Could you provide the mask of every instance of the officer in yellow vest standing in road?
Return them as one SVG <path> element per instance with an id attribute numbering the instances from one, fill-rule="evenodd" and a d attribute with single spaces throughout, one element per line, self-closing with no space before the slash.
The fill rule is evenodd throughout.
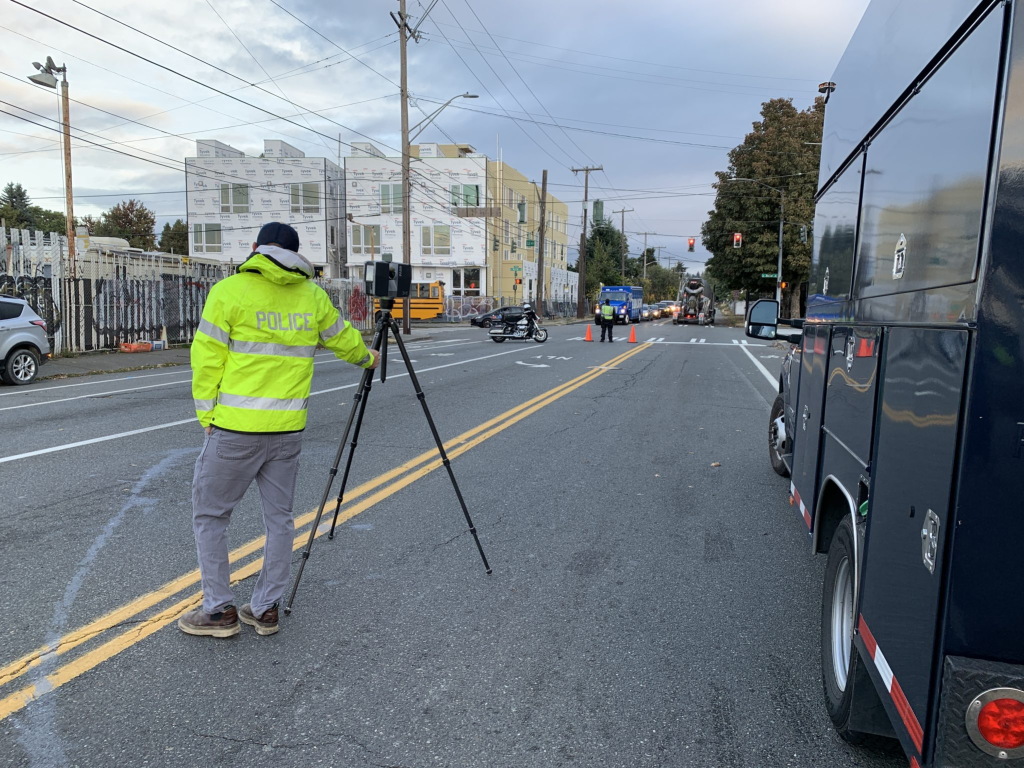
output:
<path id="1" fill-rule="evenodd" d="M 614 323 L 614 309 L 610 304 L 609 300 L 605 299 L 601 307 L 601 337 L 600 341 L 604 343 L 606 332 L 608 341 L 611 343 L 613 340 L 612 336 Z"/>
<path id="2" fill-rule="evenodd" d="M 378 352 L 366 348 L 359 331 L 342 318 L 324 290 L 311 281 L 314 267 L 299 253 L 299 234 L 289 225 L 275 222 L 262 226 L 250 257 L 239 266 L 237 273 L 217 283 L 210 291 L 191 350 L 194 407 L 207 435 L 195 467 L 192 491 L 194 530 L 203 590 L 203 606 L 180 617 L 178 628 L 191 635 L 228 637 L 240 632 L 239 620 L 254 627 L 261 636 L 278 631 L 278 604 L 288 583 L 294 531 L 292 508 L 315 353 L 319 341 L 341 359 L 370 370 L 378 367 Z M 227 533 L 230 515 L 254 479 L 258 484 L 266 533 L 263 564 L 249 603 L 236 610 L 231 589 Z"/>

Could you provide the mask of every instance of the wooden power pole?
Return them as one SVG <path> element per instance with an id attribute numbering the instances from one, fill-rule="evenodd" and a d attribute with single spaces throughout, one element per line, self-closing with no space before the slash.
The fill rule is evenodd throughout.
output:
<path id="1" fill-rule="evenodd" d="M 624 216 L 625 212 L 632 212 L 636 209 L 623 209 L 619 211 L 613 211 L 613 213 L 621 213 L 621 234 L 622 244 L 621 267 L 621 273 L 624 279 L 625 275 L 625 263 L 627 252 L 624 223 Z"/>
<path id="2" fill-rule="evenodd" d="M 543 318 L 544 304 L 543 306 L 544 295 L 543 286 L 544 288 L 545 268 L 546 216 L 547 172 L 546 168 L 542 173 L 542 182 L 539 215 L 540 220 L 538 230 L 538 284 L 536 296 L 536 302 L 540 307 L 540 317 Z"/>
<path id="3" fill-rule="evenodd" d="M 585 176 L 584 194 L 580 248 L 578 263 L 578 269 L 579 279 L 577 305 L 577 319 L 583 319 L 586 313 L 584 306 L 586 295 L 585 281 L 586 277 L 586 240 L 587 218 L 587 205 L 589 197 L 589 172 L 594 171 L 603 171 L 603 166 L 596 167 L 572 168 L 572 173 L 584 172 Z"/>

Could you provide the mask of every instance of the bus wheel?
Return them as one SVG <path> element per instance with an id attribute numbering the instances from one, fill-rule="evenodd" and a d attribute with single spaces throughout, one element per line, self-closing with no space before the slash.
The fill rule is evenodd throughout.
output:
<path id="1" fill-rule="evenodd" d="M 776 421 L 781 421 L 785 430 L 785 425 L 784 421 L 785 399 L 783 394 L 779 392 L 771 408 L 769 420 L 769 452 L 770 460 L 773 470 L 782 477 L 788 477 L 790 473 L 783 460 L 780 445 L 779 425 Z"/>
<path id="2" fill-rule="evenodd" d="M 854 599 L 855 590 L 854 539 L 855 534 L 850 516 L 845 515 L 833 535 L 828 554 L 823 586 L 821 624 L 821 657 L 822 679 L 827 711 L 838 734 L 846 741 L 856 744 L 874 743 L 878 738 L 855 730 L 850 727 L 854 696 L 854 685 L 863 664 L 853 640 L 856 617 Z"/>

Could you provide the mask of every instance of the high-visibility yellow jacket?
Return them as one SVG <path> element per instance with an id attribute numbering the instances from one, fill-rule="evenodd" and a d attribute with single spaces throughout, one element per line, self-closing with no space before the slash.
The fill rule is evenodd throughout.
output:
<path id="1" fill-rule="evenodd" d="M 609 320 L 613 319 L 614 313 L 614 308 L 611 306 L 606 304 L 601 306 L 601 312 L 603 320 Z"/>
<path id="2" fill-rule="evenodd" d="M 309 280 L 313 273 L 312 266 L 300 255 L 276 246 L 262 246 L 238 268 L 238 273 L 219 282 L 210 290 L 191 349 L 192 387 L 196 412 L 201 424 L 238 432 L 270 433 L 304 430 L 313 369 L 313 355 L 320 341 L 339 358 L 366 367 L 372 360 L 358 330 L 342 319 L 324 290 Z"/>

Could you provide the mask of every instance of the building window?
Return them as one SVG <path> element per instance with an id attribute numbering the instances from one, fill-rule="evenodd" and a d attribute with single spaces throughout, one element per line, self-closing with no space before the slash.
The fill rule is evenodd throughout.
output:
<path id="1" fill-rule="evenodd" d="M 320 196 L 319 183 L 315 182 L 307 182 L 305 183 L 295 183 L 290 185 L 291 201 L 291 213 L 320 213 Z"/>
<path id="2" fill-rule="evenodd" d="M 509 251 L 510 250 L 506 249 L 504 251 L 504 260 L 509 260 Z"/>
<path id="3" fill-rule="evenodd" d="M 477 267 L 468 267 L 464 268 L 455 268 L 452 272 L 452 293 L 456 296 L 477 296 L 481 295 L 480 277 L 480 269 Z"/>
<path id="4" fill-rule="evenodd" d="M 217 223 L 209 223 L 203 224 L 197 223 L 193 225 L 193 251 L 196 253 L 222 253 L 222 235 L 221 224 Z"/>
<path id="5" fill-rule="evenodd" d="M 220 209 L 221 213 L 249 213 L 249 186 L 245 184 L 224 183 L 220 185 Z"/>
<path id="6" fill-rule="evenodd" d="M 380 184 L 380 212 L 383 214 L 401 214 L 403 207 L 403 189 L 402 184 Z"/>
<path id="7" fill-rule="evenodd" d="M 505 219 L 503 221 L 503 235 L 504 239 L 503 241 L 506 245 L 510 243 L 510 224 L 509 220 Z"/>
<path id="8" fill-rule="evenodd" d="M 478 207 L 480 198 L 479 185 L 466 185 L 454 184 L 450 186 L 450 202 L 452 207 Z"/>
<path id="9" fill-rule="evenodd" d="M 372 259 L 381 253 L 380 226 L 376 225 L 370 226 L 354 224 L 352 228 L 352 255 L 368 255 Z"/>
<path id="10" fill-rule="evenodd" d="M 433 255 L 440 256 L 447 256 L 451 254 L 450 239 L 450 225 L 421 226 L 421 251 L 422 255 L 427 256 Z"/>

